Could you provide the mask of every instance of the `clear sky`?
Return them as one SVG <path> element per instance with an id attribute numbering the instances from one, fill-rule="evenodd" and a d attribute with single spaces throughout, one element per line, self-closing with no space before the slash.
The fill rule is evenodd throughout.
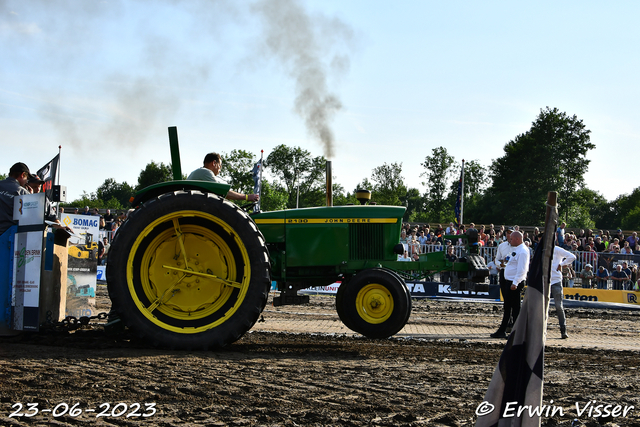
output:
<path id="1" fill-rule="evenodd" d="M 638 91 L 640 2 L 552 1 L 522 2 L 503 1 L 279 0 L 229 1 L 201 0 L 0 0 L 0 131 L 2 135 L 1 172 L 6 173 L 13 162 L 24 161 L 35 171 L 55 156 L 62 145 L 61 185 L 67 185 L 70 200 L 94 191 L 108 178 L 135 185 L 140 172 L 150 161 L 170 163 L 167 127 L 178 126 L 183 173 L 198 168 L 206 152 L 243 149 L 266 156 L 278 144 L 303 147 L 315 156 L 328 154 L 318 135 L 332 139 L 334 180 L 350 191 L 378 165 L 400 162 L 406 185 L 422 189 L 421 163 L 434 147 L 444 146 L 457 160 L 477 160 L 485 166 L 502 155 L 505 143 L 529 129 L 541 109 L 550 106 L 583 120 L 596 147 L 587 156 L 592 161 L 586 176 L 587 186 L 611 200 L 640 186 L 635 168 L 640 130 Z"/>

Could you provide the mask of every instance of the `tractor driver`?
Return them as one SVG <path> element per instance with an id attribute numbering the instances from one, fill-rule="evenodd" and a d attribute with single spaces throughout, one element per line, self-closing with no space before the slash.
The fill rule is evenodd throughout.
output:
<path id="1" fill-rule="evenodd" d="M 222 157 L 217 153 L 208 153 L 205 157 L 203 163 L 203 167 L 196 169 L 188 176 L 187 180 L 194 180 L 207 181 L 219 183 L 225 183 L 218 176 L 222 167 Z M 255 202 L 259 200 L 259 194 L 243 194 L 230 190 L 229 190 L 226 196 L 227 199 L 232 200 L 243 200 Z"/>

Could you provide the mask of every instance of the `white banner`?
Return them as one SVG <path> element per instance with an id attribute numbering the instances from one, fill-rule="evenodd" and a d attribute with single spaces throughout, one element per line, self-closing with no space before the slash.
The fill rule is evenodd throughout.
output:
<path id="1" fill-rule="evenodd" d="M 67 214 L 61 214 L 61 222 L 70 227 L 74 232 L 69 241 L 68 272 L 66 310 L 66 316 L 73 316 L 78 318 L 84 316 L 92 316 L 97 314 L 95 302 L 97 270 L 97 257 L 99 233 L 99 216 Z"/>
<path id="2" fill-rule="evenodd" d="M 21 195 L 14 198 L 14 219 L 19 220 L 19 227 L 15 237 L 13 263 L 12 303 L 13 309 L 12 329 L 17 330 L 39 330 L 39 299 L 43 249 L 45 193 Z"/>

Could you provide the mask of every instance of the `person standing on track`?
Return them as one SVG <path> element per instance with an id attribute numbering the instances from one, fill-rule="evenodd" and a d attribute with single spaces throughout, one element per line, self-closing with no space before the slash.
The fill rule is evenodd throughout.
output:
<path id="1" fill-rule="evenodd" d="M 512 231 L 509 240 L 511 247 L 505 257 L 502 252 L 497 255 L 497 260 L 506 263 L 503 272 L 504 276 L 504 280 L 501 286 L 504 302 L 504 312 L 502 321 L 497 331 L 490 336 L 493 338 L 507 338 L 506 331 L 511 316 L 515 325 L 520 309 L 520 295 L 525 283 L 529 268 L 530 254 L 528 247 L 523 242 L 523 236 L 521 232 L 517 231 Z M 498 256 L 504 256 L 504 258 L 498 258 Z"/>
<path id="2" fill-rule="evenodd" d="M 552 262 L 550 282 L 551 284 L 551 294 L 553 296 L 560 327 L 562 340 L 568 338 L 566 331 L 566 318 L 563 305 L 562 267 L 570 265 L 575 261 L 576 257 L 574 254 L 558 246 L 555 246 Z"/>
<path id="3" fill-rule="evenodd" d="M 507 286 L 506 281 L 504 277 L 504 269 L 506 265 L 506 259 L 512 249 L 510 244 L 510 240 L 511 234 L 513 230 L 510 227 L 504 230 L 505 241 L 500 243 L 496 251 L 495 264 L 498 270 L 498 284 L 500 285 L 500 289 L 504 299 L 507 292 Z M 506 326 L 504 331 L 506 336 Z"/>

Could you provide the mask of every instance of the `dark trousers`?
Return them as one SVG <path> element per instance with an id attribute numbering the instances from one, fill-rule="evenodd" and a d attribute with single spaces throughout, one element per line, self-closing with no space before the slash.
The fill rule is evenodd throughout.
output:
<path id="1" fill-rule="evenodd" d="M 504 270 L 500 270 L 500 287 L 504 301 L 504 308 L 503 319 L 497 332 L 506 332 L 506 331 L 510 318 L 513 318 L 514 325 L 519 314 L 521 303 L 520 296 L 524 283 L 520 283 L 515 290 L 511 290 L 512 282 L 504 278 Z"/>

